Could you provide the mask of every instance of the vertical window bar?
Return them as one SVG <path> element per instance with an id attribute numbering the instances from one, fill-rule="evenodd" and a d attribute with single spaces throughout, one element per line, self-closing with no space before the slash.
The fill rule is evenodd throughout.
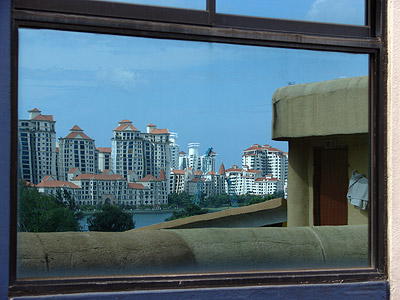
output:
<path id="1" fill-rule="evenodd" d="M 215 21 L 216 5 L 216 0 L 207 0 L 207 10 L 209 14 L 209 25 L 213 26 L 215 25 Z M 367 1 L 369 0 L 365 0 Z"/>

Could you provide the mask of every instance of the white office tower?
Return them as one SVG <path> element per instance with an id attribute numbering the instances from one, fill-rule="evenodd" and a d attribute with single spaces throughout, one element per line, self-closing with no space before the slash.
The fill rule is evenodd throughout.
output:
<path id="1" fill-rule="evenodd" d="M 200 171 L 201 169 L 201 161 L 199 155 L 199 148 L 200 144 L 198 143 L 189 143 L 188 146 L 189 150 L 188 159 L 188 167 L 191 168 L 196 171 Z"/>
<path id="2" fill-rule="evenodd" d="M 180 168 L 179 167 L 179 146 L 177 143 L 178 134 L 177 133 L 173 133 L 171 132 L 169 137 L 170 145 L 169 144 L 171 156 L 170 161 L 171 168 L 176 169 Z"/>
<path id="3" fill-rule="evenodd" d="M 29 111 L 29 120 L 19 120 L 18 131 L 18 148 L 19 154 L 18 158 L 19 166 L 19 178 L 30 182 L 34 184 L 37 184 L 42 181 L 43 177 L 50 175 L 57 177 L 56 166 L 56 141 L 55 122 L 52 115 L 42 115 L 40 111 L 36 108 Z"/>
<path id="4" fill-rule="evenodd" d="M 216 167 L 216 159 L 217 153 L 213 152 L 211 147 L 206 152 L 205 154 L 200 157 L 201 165 L 201 171 L 205 174 L 206 174 L 211 171 L 215 171 Z"/>
<path id="5" fill-rule="evenodd" d="M 98 155 L 94 140 L 87 136 L 79 126 L 76 125 L 70 129 L 70 133 L 65 137 L 59 139 L 58 167 L 59 175 L 58 173 L 59 180 L 64 181 L 68 180 L 68 171 L 73 168 L 78 168 L 84 174 L 96 174 L 98 170 Z"/>
<path id="6" fill-rule="evenodd" d="M 189 162 L 187 153 L 186 153 L 182 151 L 180 152 L 179 153 L 179 160 L 178 169 L 180 170 L 184 170 L 189 167 Z"/>

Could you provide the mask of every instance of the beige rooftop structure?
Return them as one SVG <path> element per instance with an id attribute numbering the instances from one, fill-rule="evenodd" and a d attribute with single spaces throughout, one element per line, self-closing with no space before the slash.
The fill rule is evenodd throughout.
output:
<path id="1" fill-rule="evenodd" d="M 353 77 L 312 83 L 295 85 L 279 88 L 274 94 L 272 99 L 273 111 L 272 138 L 278 140 L 285 140 L 293 138 L 316 136 L 325 136 L 343 134 L 356 134 L 368 132 L 368 77 Z"/>
<path id="2" fill-rule="evenodd" d="M 288 86 L 277 89 L 272 98 L 273 113 L 272 130 L 272 138 L 278 140 L 285 140 L 289 142 L 288 193 L 288 226 L 344 225 L 368 224 L 368 210 L 362 210 L 348 203 L 346 197 L 349 181 L 353 170 L 368 177 L 368 77 L 355 77 Z"/>

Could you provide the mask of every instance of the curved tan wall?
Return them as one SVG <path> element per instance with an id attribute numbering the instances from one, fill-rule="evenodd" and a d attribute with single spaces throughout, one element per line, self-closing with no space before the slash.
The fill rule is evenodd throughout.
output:
<path id="1" fill-rule="evenodd" d="M 291 228 L 247 228 L 223 229 L 219 228 L 197 229 L 149 230 L 140 231 L 136 230 L 120 233 L 103 233 L 99 232 L 81 233 L 18 233 L 18 277 L 86 276 L 185 273 L 220 271 L 276 270 L 289 269 L 302 269 L 352 267 L 365 267 L 369 266 L 368 249 L 368 233 L 367 226 L 327 226 L 316 228 L 307 227 Z"/>
<path id="2" fill-rule="evenodd" d="M 294 138 L 314 136 L 326 136 L 340 134 L 368 133 L 368 77 L 353 77 L 312 83 L 295 85 L 279 88 L 274 94 L 272 98 L 273 111 L 272 134 L 272 139 L 285 140 L 290 138 Z"/>

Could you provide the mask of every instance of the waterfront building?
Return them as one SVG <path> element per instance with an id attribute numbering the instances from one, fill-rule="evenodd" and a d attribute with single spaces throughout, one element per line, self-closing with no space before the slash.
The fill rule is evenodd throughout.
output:
<path id="1" fill-rule="evenodd" d="M 179 146 L 177 143 L 178 134 L 177 133 L 173 133 L 171 132 L 169 137 L 170 145 L 169 143 L 170 153 L 170 157 L 171 155 L 170 162 L 170 167 L 174 169 L 178 169 L 179 167 L 179 156 L 180 158 Z"/>
<path id="2" fill-rule="evenodd" d="M 255 170 L 261 171 L 261 176 L 265 176 L 270 173 L 274 179 L 275 178 L 283 182 L 287 179 L 288 163 L 288 153 L 272 147 L 267 144 L 265 145 L 255 144 L 243 151 L 242 158 L 242 165 Z"/>
<path id="3" fill-rule="evenodd" d="M 185 184 L 185 170 L 177 170 L 173 169 L 170 173 L 170 193 L 180 193 L 184 192 Z"/>
<path id="4" fill-rule="evenodd" d="M 132 122 L 128 120 L 119 121 L 119 126 L 113 130 L 113 137 L 111 140 L 111 152 L 112 168 L 115 174 L 119 174 L 125 178 L 128 176 L 129 172 L 133 171 L 139 178 L 143 178 L 147 175 L 158 174 L 163 170 L 170 170 L 170 159 L 169 134 L 168 129 L 157 129 L 155 125 L 151 124 L 147 125 L 147 133 L 142 133 L 132 125 Z"/>
<path id="5" fill-rule="evenodd" d="M 106 170 L 112 169 L 111 149 L 111 147 L 97 147 L 98 155 L 98 169 L 100 172 L 104 172 Z"/>
<path id="6" fill-rule="evenodd" d="M 58 177 L 60 181 L 67 180 L 68 172 L 71 168 L 79 168 L 82 173 L 93 174 L 98 173 L 98 155 L 94 140 L 85 134 L 79 126 L 76 125 L 70 129 L 70 133 L 64 138 L 59 138 L 58 171 Z"/>
<path id="7" fill-rule="evenodd" d="M 230 181 L 234 189 L 236 195 L 250 194 L 254 194 L 254 181 L 259 178 L 261 178 L 261 171 L 257 170 L 251 169 L 247 166 L 243 166 L 242 170 L 237 165 L 233 165 L 232 167 L 226 170 L 226 176 Z"/>
<path id="8" fill-rule="evenodd" d="M 56 197 L 58 192 L 64 200 L 67 200 L 64 193 L 67 192 L 70 198 L 78 199 L 80 198 L 82 189 L 74 183 L 66 181 L 60 181 L 50 175 L 43 177 L 42 181 L 38 184 L 36 186 L 39 192 Z"/>
<path id="9" fill-rule="evenodd" d="M 19 154 L 18 158 L 19 172 L 19 177 L 24 180 L 37 184 L 47 175 L 51 175 L 57 178 L 56 165 L 56 141 L 55 122 L 52 115 L 42 115 L 40 111 L 36 108 L 29 111 L 29 117 L 27 120 L 21 119 L 18 123 L 18 148 Z"/>
<path id="10" fill-rule="evenodd" d="M 283 189 L 282 182 L 275 178 L 273 178 L 271 174 L 268 174 L 264 177 L 262 177 L 254 180 L 253 194 L 256 195 L 271 195 L 277 192 L 278 191 L 282 191 Z"/>
<path id="11" fill-rule="evenodd" d="M 138 180 L 138 183 L 142 184 L 146 188 L 147 188 L 149 192 L 144 194 L 144 197 L 142 201 L 143 205 L 151 205 L 156 206 L 166 204 L 168 204 L 168 195 L 169 189 L 168 184 L 167 186 L 168 181 L 166 177 L 165 171 L 162 169 L 158 178 L 157 178 L 150 174 L 143 178 Z"/>
<path id="12" fill-rule="evenodd" d="M 184 170 L 189 167 L 187 152 L 186 154 L 184 151 L 180 151 L 182 152 L 179 152 L 179 162 L 178 169 L 180 170 Z"/>
<path id="13" fill-rule="evenodd" d="M 188 155 L 182 151 L 179 154 L 179 163 L 178 167 L 180 170 L 184 170 L 187 168 L 192 168 L 196 171 L 200 171 L 205 174 L 211 171 L 216 171 L 216 159 L 217 153 L 211 150 L 213 149 L 209 147 L 205 154 L 200 156 L 199 151 L 200 143 L 189 143 L 188 145 L 189 151 Z"/>

